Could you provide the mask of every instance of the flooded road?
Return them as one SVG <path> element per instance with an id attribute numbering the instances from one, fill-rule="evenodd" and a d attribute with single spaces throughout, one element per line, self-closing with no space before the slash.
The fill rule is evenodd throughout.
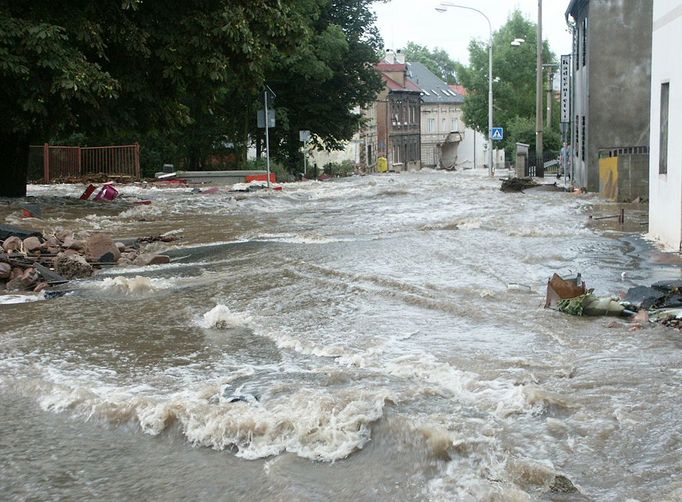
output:
<path id="1" fill-rule="evenodd" d="M 636 331 L 605 318 L 574 318 L 543 308 L 546 281 L 552 273 L 580 273 L 597 294 L 615 294 L 637 284 L 682 276 L 679 265 L 652 264 L 653 248 L 636 235 L 588 227 L 591 198 L 556 192 L 500 193 L 499 182 L 481 172 L 423 173 L 362 177 L 287 185 L 282 193 L 239 195 L 226 193 L 196 194 L 185 188 L 120 187 L 124 197 L 108 205 L 76 202 L 82 186 L 40 187 L 30 187 L 28 194 L 43 202 L 43 219 L 30 221 L 39 229 L 104 230 L 120 238 L 170 233 L 180 240 L 150 245 L 172 257 L 170 265 L 106 269 L 90 280 L 69 283 L 75 291 L 60 298 L 15 304 L 0 296 L 0 490 L 3 499 L 296 500 L 682 500 L 682 338 L 678 332 L 658 326 Z M 0 222 L 20 224 L 16 207 L 0 206 Z M 135 197 L 153 200 L 149 206 L 132 205 Z"/>

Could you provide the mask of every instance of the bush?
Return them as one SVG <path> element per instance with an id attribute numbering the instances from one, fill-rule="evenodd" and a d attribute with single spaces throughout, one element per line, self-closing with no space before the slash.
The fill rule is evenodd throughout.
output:
<path id="1" fill-rule="evenodd" d="M 285 166 L 278 162 L 270 162 L 270 171 L 275 174 L 278 182 L 291 182 L 296 180 L 295 176 L 287 170 Z M 253 160 L 248 160 L 243 166 L 244 170 L 267 170 L 267 164 L 265 159 L 255 159 Z"/>
<path id="2" fill-rule="evenodd" d="M 353 174 L 355 167 L 354 163 L 350 160 L 346 160 L 340 163 L 329 163 L 325 165 L 323 169 L 324 173 L 330 176 L 339 177 L 349 176 Z"/>

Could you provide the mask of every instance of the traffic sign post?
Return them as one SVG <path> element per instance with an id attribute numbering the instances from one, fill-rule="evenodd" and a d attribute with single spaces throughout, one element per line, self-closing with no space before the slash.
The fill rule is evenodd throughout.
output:
<path id="1" fill-rule="evenodd" d="M 309 130 L 299 130 L 299 139 L 303 144 L 303 152 L 304 170 L 303 175 L 306 176 L 307 172 L 307 148 L 306 150 L 307 143 L 310 138 L 311 134 Z"/>
<path id="2" fill-rule="evenodd" d="M 499 141 L 503 140 L 504 136 L 504 128 L 500 127 L 493 127 L 492 129 L 491 127 L 490 138 L 494 141 Z"/>
<path id="3" fill-rule="evenodd" d="M 270 189 L 270 162 L 269 139 L 269 134 L 270 122 L 271 112 L 274 115 L 274 110 L 271 109 L 276 95 L 266 84 L 264 91 L 264 108 L 262 117 L 265 127 L 266 151 L 267 179 L 267 184 L 268 192 Z M 274 117 L 273 118 L 273 127 L 274 125 Z"/>

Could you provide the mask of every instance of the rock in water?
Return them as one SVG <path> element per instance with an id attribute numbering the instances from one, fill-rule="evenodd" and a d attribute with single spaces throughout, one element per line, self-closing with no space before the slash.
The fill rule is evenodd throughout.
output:
<path id="1" fill-rule="evenodd" d="M 96 233 L 89 236 L 85 244 L 85 253 L 87 260 L 94 262 L 113 263 L 117 262 L 121 255 L 119 250 L 110 236 L 102 233 Z"/>
<path id="2" fill-rule="evenodd" d="M 91 276 L 93 271 L 92 267 L 85 259 L 85 258 L 77 254 L 72 254 L 60 253 L 54 260 L 54 266 L 56 273 L 67 279 L 71 279 L 86 278 Z"/>

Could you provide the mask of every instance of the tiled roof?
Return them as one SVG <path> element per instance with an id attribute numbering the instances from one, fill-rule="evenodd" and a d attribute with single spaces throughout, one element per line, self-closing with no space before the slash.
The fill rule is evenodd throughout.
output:
<path id="1" fill-rule="evenodd" d="M 377 70 L 384 72 L 395 72 L 404 71 L 406 67 L 406 64 L 394 63 L 383 63 L 383 62 L 376 65 Z"/>
<path id="2" fill-rule="evenodd" d="M 408 79 L 406 79 L 405 87 L 399 83 L 382 73 L 381 75 L 386 84 L 390 90 L 395 91 L 404 91 L 421 92 L 421 90 L 415 83 Z"/>
<path id="3" fill-rule="evenodd" d="M 459 104 L 464 102 L 463 96 L 451 90 L 447 83 L 446 83 L 436 76 L 421 63 L 414 62 L 407 64 L 408 68 L 408 76 L 422 92 L 422 101 L 425 103 L 440 103 Z"/>
<path id="4" fill-rule="evenodd" d="M 450 89 L 454 91 L 456 93 L 462 96 L 466 96 L 468 95 L 468 91 L 462 85 L 456 84 L 449 84 Z"/>

